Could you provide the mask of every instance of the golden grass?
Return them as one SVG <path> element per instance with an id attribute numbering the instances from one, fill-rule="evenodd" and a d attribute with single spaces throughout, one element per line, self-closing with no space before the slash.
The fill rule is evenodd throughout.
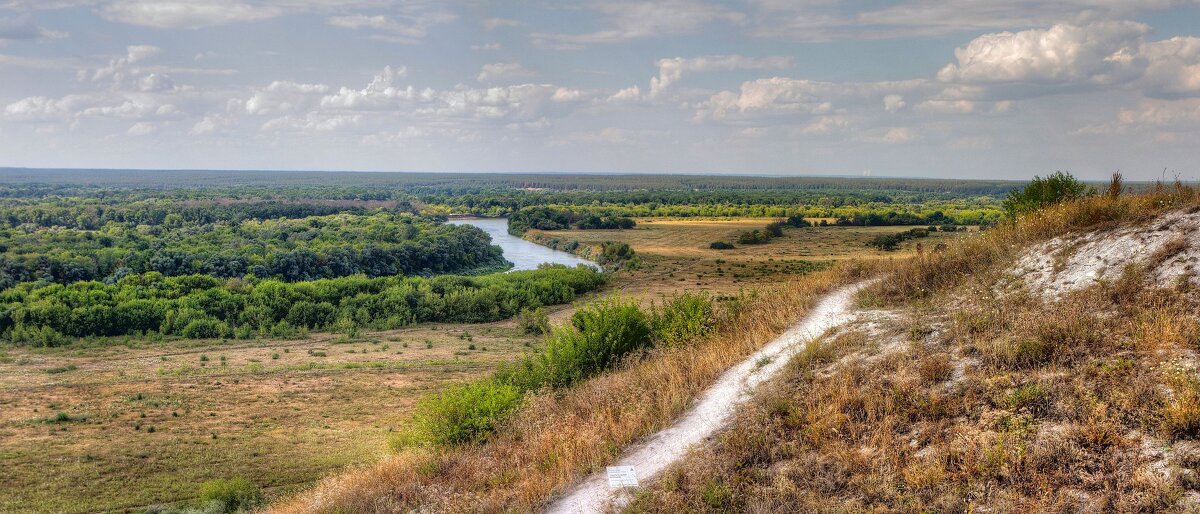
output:
<path id="1" fill-rule="evenodd" d="M 182 341 L 49 349 L 9 348 L 0 364 L 0 465 L 0 512 L 81 512 L 116 511 L 193 499 L 202 481 L 243 475 L 275 494 L 288 493 L 353 463 L 374 462 L 385 454 L 389 429 L 402 427 L 417 397 L 484 374 L 528 351 L 524 343 L 540 344 L 507 322 L 473 325 L 427 325 L 370 335 L 341 343 L 337 334 L 314 334 L 307 339 L 287 341 Z M 47 424 L 60 411 L 74 421 Z M 468 330 L 472 340 L 459 339 Z"/>
<path id="2" fill-rule="evenodd" d="M 494 512 L 532 510 L 588 473 L 610 462 L 625 446 L 669 424 L 726 368 L 753 352 L 802 316 L 814 299 L 831 288 L 863 273 L 860 267 L 846 266 L 802 277 L 787 286 L 781 295 L 753 300 L 738 315 L 719 326 L 710 337 L 692 345 L 658 349 L 619 370 L 588 381 L 563 392 L 548 392 L 529 397 L 526 404 L 502 426 L 491 440 L 478 446 L 448 449 L 406 451 L 378 465 L 365 467 L 332 478 L 292 500 L 272 507 L 269 511 L 283 513 L 320 512 L 386 512 L 416 510 Z"/>
<path id="3" fill-rule="evenodd" d="M 1195 290 L 1153 283 L 1143 269 L 1130 269 L 1121 280 L 1073 292 L 1052 301 L 996 286 L 1010 261 L 1028 244 L 1083 228 L 1103 230 L 1124 223 L 1142 223 L 1165 211 L 1200 204 L 1195 192 L 1185 187 L 1164 187 L 1144 195 L 1089 198 L 964 241 L 940 255 L 924 255 L 902 264 L 874 292 L 893 309 L 920 311 L 921 317 L 893 316 L 890 332 L 920 334 L 917 342 L 896 353 L 866 360 L 854 345 L 824 351 L 820 359 L 802 356 L 738 415 L 736 424 L 643 491 L 627 512 L 1196 512 L 1200 468 L 1200 388 L 1195 359 L 1200 298 Z"/>
<path id="4" fill-rule="evenodd" d="M 786 228 L 783 236 L 760 245 L 739 245 L 733 250 L 712 250 L 708 245 L 715 241 L 734 242 L 740 233 L 765 227 L 771 218 L 638 218 L 638 227 L 628 230 L 596 230 L 530 231 L 527 237 L 533 239 L 543 238 L 580 242 L 585 245 L 596 245 L 607 240 L 629 243 L 642 260 L 641 268 L 632 272 L 621 272 L 616 285 L 626 294 L 646 302 L 684 291 L 709 292 L 715 295 L 735 294 L 742 289 L 766 290 L 776 287 L 788 277 L 810 272 L 814 264 L 823 265 L 836 261 L 859 260 L 879 260 L 888 261 L 904 259 L 915 252 L 918 244 L 929 251 L 939 244 L 967 236 L 969 232 L 933 232 L 928 239 L 906 241 L 897 252 L 885 252 L 866 246 L 866 242 L 879 235 L 903 232 L 914 227 L 840 227 Z"/>

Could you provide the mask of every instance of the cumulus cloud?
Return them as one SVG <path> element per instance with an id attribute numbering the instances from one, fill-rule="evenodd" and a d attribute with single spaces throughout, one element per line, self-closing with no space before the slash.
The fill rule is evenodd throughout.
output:
<path id="1" fill-rule="evenodd" d="M 748 57 L 737 55 L 718 55 L 692 58 L 682 58 L 660 59 L 657 63 L 659 70 L 659 76 L 651 79 L 649 92 L 651 97 L 657 96 L 673 84 L 679 81 L 685 73 L 729 71 L 740 70 L 774 70 L 790 68 L 793 64 L 792 58 L 780 56 L 760 57 Z"/>
<path id="2" fill-rule="evenodd" d="M 495 63 L 483 65 L 480 72 L 477 77 L 478 82 L 489 82 L 500 81 L 531 77 L 536 74 L 525 68 L 519 63 L 510 62 L 506 63 Z"/>
<path id="3" fill-rule="evenodd" d="M 109 118 L 135 120 L 175 119 L 181 116 L 181 111 L 173 104 L 164 102 L 155 96 L 138 94 L 134 95 L 101 93 L 97 94 L 78 94 L 55 98 L 43 96 L 28 97 L 6 105 L 4 109 L 4 118 L 13 121 L 38 122 L 73 122 L 85 118 Z"/>
<path id="4" fill-rule="evenodd" d="M 329 92 L 329 87 L 322 84 L 310 84 L 287 81 L 274 81 L 266 87 L 258 90 L 250 97 L 244 101 L 235 101 L 234 107 L 252 115 L 274 115 L 291 113 L 310 108 L 320 103 L 323 95 Z"/>
<path id="5" fill-rule="evenodd" d="M 1034 96 L 1062 90 L 1119 86 L 1140 89 L 1148 95 L 1178 97 L 1200 94 L 1200 37 L 1177 37 L 1161 41 L 1145 41 L 1151 29 L 1142 23 L 1124 21 L 1095 23 L 1086 25 L 1057 24 L 1049 28 L 986 34 L 955 50 L 956 62 L 945 66 L 938 74 L 938 80 L 949 83 L 983 86 L 973 92 L 998 97 Z"/>
<path id="6" fill-rule="evenodd" d="M 948 82 L 983 83 L 1010 82 L 1061 83 L 1112 83 L 1126 78 L 1129 65 L 1134 58 L 1140 40 L 1149 30 L 1148 26 L 1134 22 L 1105 22 L 1084 26 L 1058 24 L 1050 28 L 988 34 L 975 38 L 965 47 L 954 50 L 957 63 L 945 66 L 938 74 L 939 79 Z"/>

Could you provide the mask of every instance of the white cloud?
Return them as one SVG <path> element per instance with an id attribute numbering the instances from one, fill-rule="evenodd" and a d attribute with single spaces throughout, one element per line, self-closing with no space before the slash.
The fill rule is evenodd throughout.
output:
<path id="1" fill-rule="evenodd" d="M 159 127 L 153 123 L 143 122 L 138 122 L 127 129 L 127 134 L 134 136 L 146 136 L 158 132 Z"/>
<path id="2" fill-rule="evenodd" d="M 590 33 L 576 34 L 552 33 L 536 33 L 530 34 L 536 44 L 544 47 L 567 49 L 594 44 L 610 44 L 645 38 L 692 33 L 709 24 L 717 21 L 738 22 L 745 18 L 742 14 L 725 8 L 693 0 L 666 0 L 655 2 L 601 2 L 590 5 L 605 17 L 608 28 Z"/>
<path id="3" fill-rule="evenodd" d="M 1125 79 L 1140 40 L 1149 30 L 1148 25 L 1132 22 L 1105 22 L 1084 26 L 1058 24 L 1050 28 L 988 34 L 975 38 L 966 47 L 955 49 L 957 64 L 946 65 L 937 75 L 940 80 L 948 82 L 979 83 L 1014 82 L 1055 83 L 1113 83 Z"/>
<path id="4" fill-rule="evenodd" d="M 942 82 L 980 86 L 973 91 L 965 89 L 959 91 L 994 98 L 1017 98 L 1083 88 L 1121 87 L 1139 89 L 1149 96 L 1178 97 L 1200 94 L 1200 37 L 1177 37 L 1160 41 L 1144 41 L 1150 27 L 1140 23 L 1124 21 L 1081 25 L 1059 24 L 1043 29 L 987 34 L 974 39 L 966 46 L 955 50 L 957 62 L 946 66 L 937 74 Z"/>
<path id="5" fill-rule="evenodd" d="M 362 115 L 327 115 L 316 112 L 309 112 L 304 117 L 287 116 L 269 120 L 260 128 L 264 131 L 277 132 L 286 131 L 306 133 L 329 132 L 356 126 L 360 124 L 364 119 Z"/>
<path id="6" fill-rule="evenodd" d="M 1137 14 L 1186 4 L 1197 5 L 1196 0 L 1060 0 L 1051 2 L 1039 0 L 1014 0 L 999 2 L 972 0 L 902 0 L 880 7 L 878 3 L 858 3 L 824 0 L 802 1 L 776 0 L 751 0 L 750 4 L 755 7 L 750 17 L 751 32 L 760 37 L 785 38 L 808 41 L 825 41 L 841 39 L 880 39 L 936 36 L 1023 27 L 1047 26 L 1056 23 L 1085 23 L 1105 20 L 1126 19 Z"/>
<path id="7" fill-rule="evenodd" d="M 239 0 L 206 0 L 202 1 L 178 0 L 118 0 L 104 7 L 100 12 L 106 19 L 124 23 L 166 29 L 195 29 L 232 23 L 252 22 L 275 17 L 282 14 L 283 10 L 275 6 L 250 4 Z"/>
<path id="8" fill-rule="evenodd" d="M 480 72 L 477 77 L 478 82 L 489 82 L 502 81 L 523 78 L 527 78 L 535 75 L 535 73 L 525 68 L 519 63 L 510 62 L 506 63 L 495 63 L 483 65 Z"/>
<path id="9" fill-rule="evenodd" d="M 419 43 L 426 37 L 433 26 L 452 22 L 457 19 L 457 15 L 444 11 L 429 11 L 413 9 L 403 9 L 396 16 L 355 14 L 332 16 L 327 21 L 331 26 L 348 29 L 373 31 L 372 39 L 396 43 L 409 44 Z"/>
<path id="10" fill-rule="evenodd" d="M 238 102 L 235 106 L 252 115 L 274 115 L 292 113 L 310 108 L 320 103 L 323 95 L 329 92 L 329 87 L 322 84 L 314 84 L 298 83 L 290 81 L 276 81 L 263 88 L 258 90 L 249 98 L 242 102 Z"/>
<path id="11" fill-rule="evenodd" d="M 505 27 L 515 27 L 524 26 L 523 22 L 517 20 L 505 18 L 494 17 L 492 18 L 487 18 L 480 23 L 489 30 Z"/>
<path id="12" fill-rule="evenodd" d="M 1142 80 L 1142 84 L 1155 96 L 1171 97 L 1180 96 L 1192 96 L 1200 94 L 1200 37 L 1175 37 L 1167 40 L 1143 44 L 1140 48 L 1139 56 L 1147 61 Z"/>
<path id="13" fill-rule="evenodd" d="M 202 119 L 194 124 L 190 132 L 192 135 L 205 136 L 215 134 L 227 127 L 231 124 L 231 120 L 226 117 L 218 115 L 207 115 Z"/>
<path id="14" fill-rule="evenodd" d="M 502 45 L 498 43 L 493 42 L 480 45 L 471 45 L 470 48 L 477 51 L 493 51 L 501 49 Z"/>
<path id="15" fill-rule="evenodd" d="M 892 113 L 897 112 L 905 108 L 907 104 L 903 96 L 895 94 L 888 94 L 883 99 L 883 104 L 886 111 Z"/>
<path id="16" fill-rule="evenodd" d="M 764 57 L 748 57 L 737 55 L 718 55 L 692 58 L 682 58 L 660 59 L 657 63 L 659 70 L 659 76 L 651 79 L 649 92 L 651 97 L 657 96 L 674 83 L 680 80 L 685 73 L 745 70 L 774 70 L 790 68 L 793 64 L 793 60 L 789 57 L 776 56 Z"/>

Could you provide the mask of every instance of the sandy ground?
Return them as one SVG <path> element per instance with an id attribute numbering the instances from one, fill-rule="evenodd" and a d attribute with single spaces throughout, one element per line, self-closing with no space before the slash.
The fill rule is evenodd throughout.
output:
<path id="1" fill-rule="evenodd" d="M 805 343 L 849 319 L 853 295 L 870 282 L 863 282 L 834 291 L 820 301 L 808 316 L 758 351 L 724 373 L 715 384 L 704 393 L 693 407 L 686 412 L 671 426 L 651 436 L 643 442 L 627 450 L 613 466 L 633 466 L 639 482 L 653 477 L 683 457 L 690 447 L 705 440 L 726 424 L 737 406 L 750 399 L 756 387 L 779 372 L 793 356 L 803 349 Z M 606 473 L 598 473 L 591 476 L 550 505 L 546 512 L 556 514 L 600 513 L 625 504 L 629 499 L 624 490 L 613 490 L 608 487 Z"/>

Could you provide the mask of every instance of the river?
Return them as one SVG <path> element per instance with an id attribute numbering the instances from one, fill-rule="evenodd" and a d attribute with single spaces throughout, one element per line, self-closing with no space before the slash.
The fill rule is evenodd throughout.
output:
<path id="1" fill-rule="evenodd" d="M 572 267 L 578 264 L 584 264 L 594 267 L 599 267 L 593 262 L 576 256 L 567 252 L 552 249 L 520 238 L 509 234 L 507 230 L 508 219 L 504 218 L 458 218 L 447 221 L 452 224 L 467 224 L 475 226 L 483 230 L 491 236 L 493 244 L 500 246 L 506 259 L 514 264 L 512 271 L 536 269 L 539 264 L 546 263 L 562 264 Z"/>

